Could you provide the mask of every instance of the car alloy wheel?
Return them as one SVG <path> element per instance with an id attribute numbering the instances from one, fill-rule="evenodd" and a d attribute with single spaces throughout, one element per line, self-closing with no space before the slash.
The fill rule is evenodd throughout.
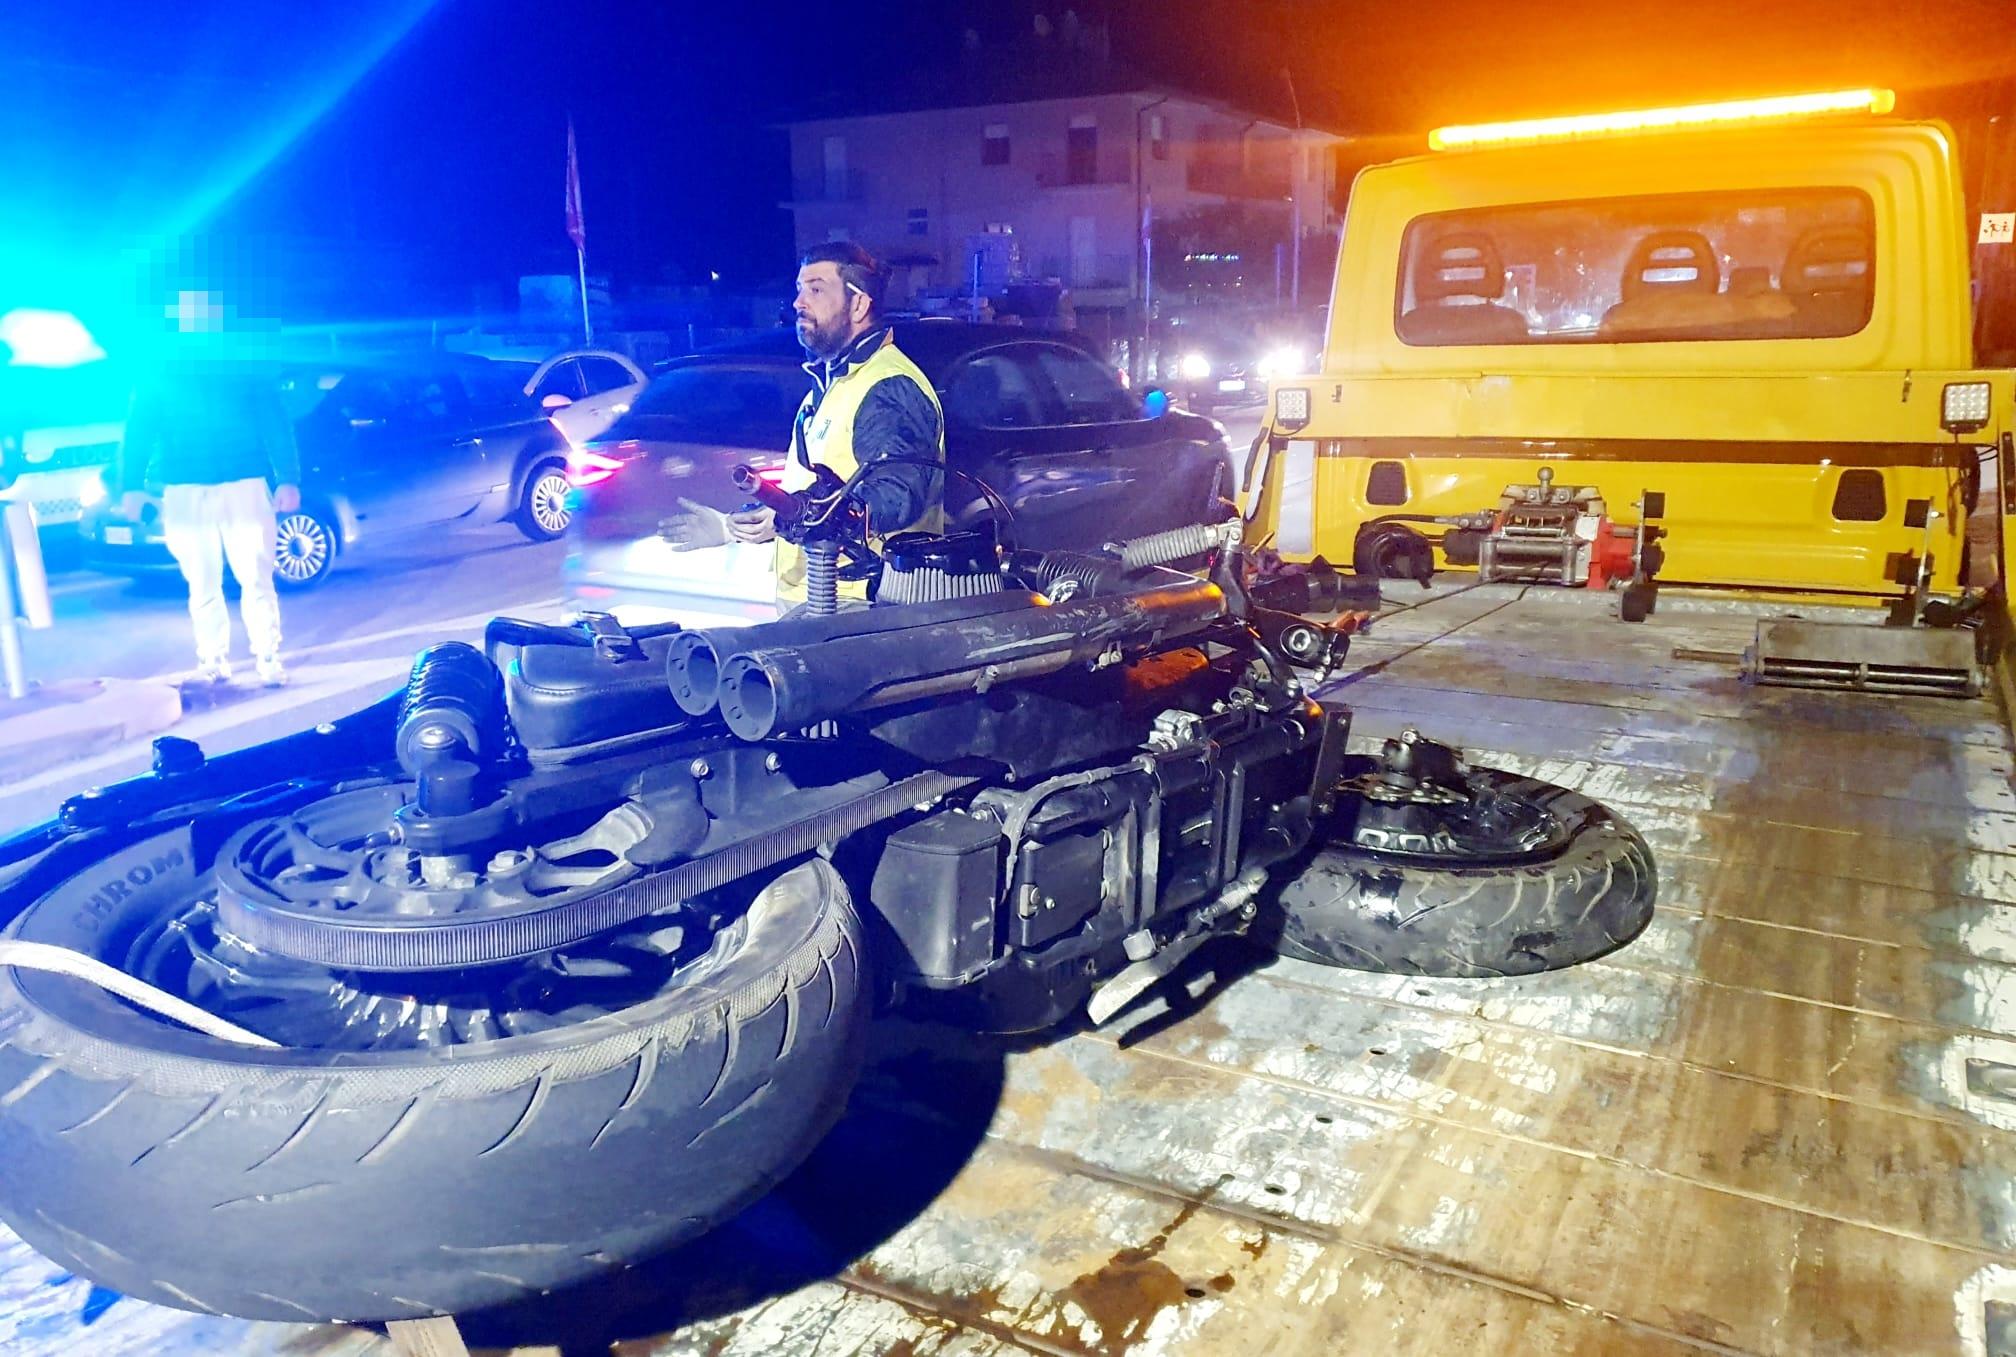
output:
<path id="1" fill-rule="evenodd" d="M 572 498 L 573 490 L 562 468 L 555 464 L 535 469 L 524 493 L 520 518 L 521 525 L 528 535 L 538 540 L 550 540 L 561 536 L 569 526 L 574 512 Z"/>
<path id="2" fill-rule="evenodd" d="M 277 525 L 275 575 L 280 584 L 297 588 L 310 586 L 323 578 L 332 567 L 335 553 L 334 535 L 329 526 L 310 513 L 296 512 L 282 516 Z"/>

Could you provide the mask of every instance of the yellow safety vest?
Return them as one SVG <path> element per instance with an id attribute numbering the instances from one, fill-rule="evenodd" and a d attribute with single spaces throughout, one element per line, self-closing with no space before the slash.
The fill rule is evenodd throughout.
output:
<path id="1" fill-rule="evenodd" d="M 814 467 L 825 465 L 844 480 L 853 475 L 860 465 L 854 446 L 854 421 L 870 388 L 889 377 L 906 377 L 915 382 L 940 412 L 941 442 L 938 451 L 942 461 L 942 409 L 930 380 L 894 342 L 893 335 L 886 337 L 871 355 L 838 378 L 826 390 L 822 398 L 816 390 L 805 397 L 812 414 L 804 424 L 804 449 L 811 459 L 809 466 L 800 458 L 798 441 L 795 436 L 780 482 L 781 488 L 794 493 L 809 488 L 815 480 Z M 779 538 L 777 542 L 777 595 L 781 610 L 805 601 L 805 559 L 802 549 Z M 894 530 L 941 532 L 943 528 L 942 497 L 914 524 L 896 525 Z M 842 598 L 866 599 L 866 581 L 842 582 L 839 593 Z M 872 534 L 870 542 L 879 548 L 880 534 Z"/>

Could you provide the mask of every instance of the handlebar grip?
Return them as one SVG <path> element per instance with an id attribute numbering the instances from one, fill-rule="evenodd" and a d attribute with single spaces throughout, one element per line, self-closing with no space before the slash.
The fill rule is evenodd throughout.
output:
<path id="1" fill-rule="evenodd" d="M 798 497 L 765 479 L 746 463 L 733 467 L 732 478 L 737 489 L 749 495 L 762 506 L 770 508 L 777 516 L 780 524 L 794 522 L 801 514 L 801 505 Z"/>

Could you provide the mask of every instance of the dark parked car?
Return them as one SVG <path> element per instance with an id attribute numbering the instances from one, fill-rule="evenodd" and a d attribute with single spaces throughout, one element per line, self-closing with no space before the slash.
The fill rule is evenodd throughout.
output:
<path id="1" fill-rule="evenodd" d="M 1221 430 L 1209 420 L 1173 412 L 1149 418 L 1110 368 L 1068 334 L 1035 334 L 1024 328 L 926 320 L 896 325 L 896 341 L 932 379 L 945 409 L 948 459 L 947 518 L 950 529 L 976 525 L 991 515 L 977 480 L 1003 498 L 1013 520 L 997 524 L 1003 539 L 1026 549 L 1096 549 L 1111 541 L 1227 517 L 1234 467 Z M 675 552 L 659 535 L 659 523 L 677 510 L 681 496 L 731 512 L 746 501 L 729 477 L 736 463 L 775 468 L 785 460 L 794 414 L 810 385 L 792 332 L 784 331 L 735 348 L 677 360 L 661 369 L 627 414 L 569 463 L 580 498 L 574 529 L 580 545 L 568 563 L 570 589 L 580 607 L 647 621 L 769 616 L 774 595 L 769 546 Z"/>
<path id="2" fill-rule="evenodd" d="M 567 446 L 545 410 L 523 390 L 523 375 L 490 360 L 458 354 L 363 363 L 276 367 L 271 375 L 294 422 L 302 463 L 302 506 L 279 520 L 278 583 L 300 589 L 321 582 L 342 556 L 371 541 L 460 522 L 485 523 L 509 518 L 532 540 L 551 540 L 567 529 L 572 506 L 565 474 Z M 127 519 L 108 501 L 87 514 L 82 524 L 87 558 L 98 567 L 131 572 L 174 568 L 161 536 L 158 506 L 150 501 L 138 522 Z"/>

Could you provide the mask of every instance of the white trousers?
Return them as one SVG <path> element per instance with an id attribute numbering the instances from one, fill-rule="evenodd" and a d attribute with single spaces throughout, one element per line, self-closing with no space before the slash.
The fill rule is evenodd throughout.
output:
<path id="1" fill-rule="evenodd" d="M 230 618 L 223 590 L 225 562 L 241 588 L 241 612 L 254 658 L 276 658 L 281 644 L 280 610 L 275 583 L 276 525 L 270 490 L 264 478 L 254 478 L 213 485 L 182 484 L 165 486 L 161 518 L 165 543 L 187 583 L 198 663 L 212 664 L 224 661 L 230 652 Z"/>

